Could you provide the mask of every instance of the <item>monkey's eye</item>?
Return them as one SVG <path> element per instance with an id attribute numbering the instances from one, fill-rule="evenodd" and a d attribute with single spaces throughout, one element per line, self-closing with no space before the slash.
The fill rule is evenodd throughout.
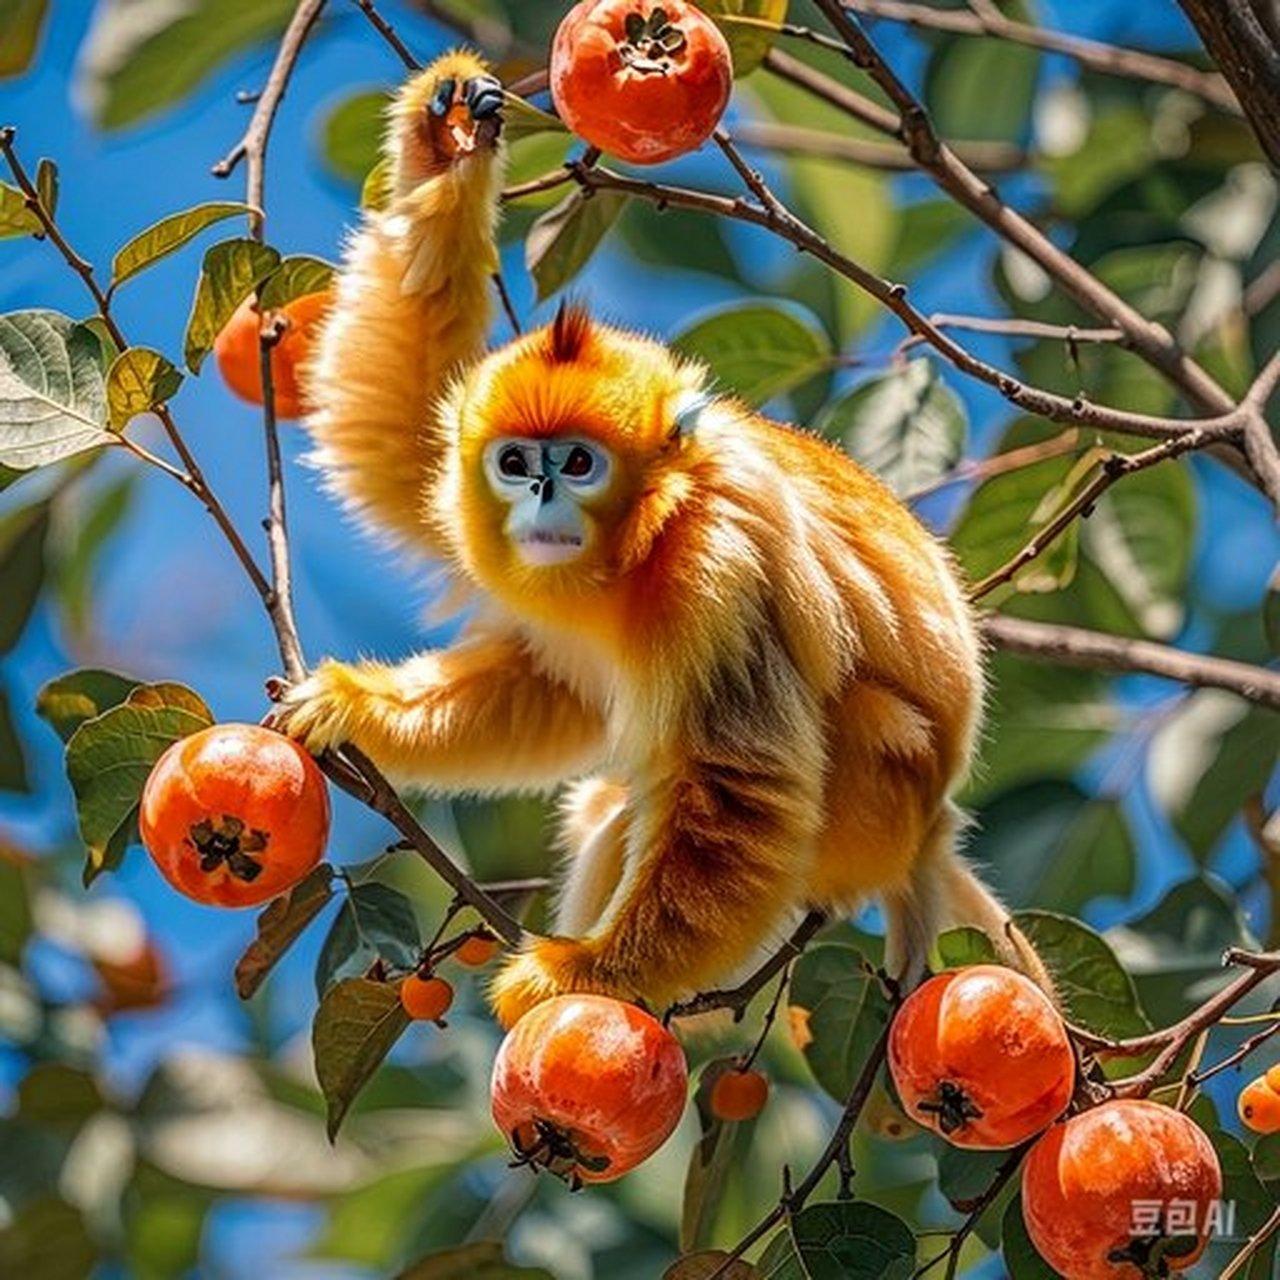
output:
<path id="1" fill-rule="evenodd" d="M 587 478 L 592 472 L 595 465 L 595 460 L 589 451 L 582 446 L 574 445 L 560 468 L 562 475 L 571 478 Z"/>
<path id="2" fill-rule="evenodd" d="M 502 476 L 510 478 L 522 478 L 530 475 L 527 460 L 522 450 L 516 446 L 512 445 L 503 449 L 499 455 L 498 462 L 498 470 Z"/>

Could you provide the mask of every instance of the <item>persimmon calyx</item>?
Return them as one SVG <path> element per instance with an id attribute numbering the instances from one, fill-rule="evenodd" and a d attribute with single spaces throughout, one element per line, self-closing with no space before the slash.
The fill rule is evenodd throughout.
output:
<path id="1" fill-rule="evenodd" d="M 580 1149 L 571 1131 L 553 1122 L 536 1116 L 531 1122 L 532 1136 L 528 1132 L 530 1124 L 519 1125 L 510 1132 L 510 1140 L 516 1158 L 510 1162 L 510 1167 L 531 1166 L 535 1171 L 543 1169 L 569 1183 L 572 1190 L 580 1189 L 582 1182 L 578 1175 L 579 1168 L 594 1173 L 602 1173 L 609 1168 L 611 1161 L 607 1155 L 589 1153 Z"/>
<path id="2" fill-rule="evenodd" d="M 1153 1280 L 1166 1280 L 1173 1272 L 1168 1259 L 1186 1256 L 1195 1251 L 1198 1241 L 1195 1235 L 1169 1235 L 1163 1232 L 1155 1235 L 1136 1237 L 1125 1247 L 1112 1250 L 1107 1256 L 1107 1261 L 1117 1265 L 1128 1264 L 1137 1268 L 1143 1277 Z"/>
<path id="3" fill-rule="evenodd" d="M 225 814 L 216 826 L 210 818 L 203 819 L 189 827 L 188 838 L 200 856 L 200 869 L 207 874 L 215 871 L 224 861 L 231 874 L 249 883 L 257 878 L 263 869 L 260 859 L 249 855 L 262 853 L 266 849 L 270 839 L 269 833 L 259 829 L 246 829 L 246 823 L 233 815 Z"/>
<path id="4" fill-rule="evenodd" d="M 629 13 L 623 22 L 627 40 L 618 46 L 619 55 L 627 67 L 643 74 L 668 74 L 672 68 L 672 59 L 687 47 L 687 39 L 683 32 L 671 22 L 665 10 L 656 7 L 646 18 L 640 10 Z"/>
<path id="5" fill-rule="evenodd" d="M 938 1126 L 944 1134 L 950 1134 L 960 1129 L 970 1120 L 982 1118 L 983 1113 L 962 1089 L 952 1081 L 944 1080 L 939 1083 L 936 1099 L 923 1100 L 917 1105 L 920 1111 L 938 1115 Z"/>

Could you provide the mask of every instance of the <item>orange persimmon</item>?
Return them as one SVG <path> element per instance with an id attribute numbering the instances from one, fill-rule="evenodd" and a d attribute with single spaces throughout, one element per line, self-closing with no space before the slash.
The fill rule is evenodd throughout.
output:
<path id="1" fill-rule="evenodd" d="M 1280 1093 L 1270 1084 L 1271 1076 L 1277 1072 L 1273 1067 L 1271 1072 L 1252 1081 L 1241 1092 L 1238 1099 L 1238 1112 L 1243 1123 L 1253 1131 L 1263 1134 L 1280 1133 Z"/>
<path id="2" fill-rule="evenodd" d="M 492 1116 L 522 1162 L 548 1169 L 572 1184 L 614 1181 L 660 1148 L 677 1125 L 686 1100 L 687 1068 L 684 1053 L 676 1038 L 662 1023 L 636 1006 L 603 996 L 585 994 L 554 997 L 537 1005 L 517 1021 L 500 1046 L 493 1069 L 491 1092 Z"/>
<path id="3" fill-rule="evenodd" d="M 552 95 L 559 114 L 573 132 L 600 149 L 634 164 L 655 164 L 694 150 L 712 134 L 729 100 L 733 71 L 729 46 L 713 21 L 687 0 L 582 0 L 562 20 L 553 41 L 549 70 Z"/>
<path id="4" fill-rule="evenodd" d="M 439 1021 L 452 1005 L 454 993 L 451 984 L 439 977 L 411 974 L 402 981 L 399 992 L 401 1005 L 411 1019 L 426 1021 Z"/>
<path id="5" fill-rule="evenodd" d="M 760 1072 L 749 1068 L 724 1070 L 716 1079 L 712 1085 L 708 1102 L 711 1113 L 720 1120 L 734 1122 L 752 1119 L 761 1112 L 767 1100 L 769 1089 L 768 1079 Z"/>
<path id="6" fill-rule="evenodd" d="M 890 1034 L 888 1060 L 893 1080 L 905 1110 L 917 1122 L 936 1131 L 955 1146 L 998 1150 L 1015 1146 L 1045 1128 L 1062 1114 L 1072 1097 L 1076 1063 L 1063 1020 L 1045 994 L 1025 976 L 997 965 L 977 965 L 932 977 L 909 996 L 895 1018 Z"/>
<path id="7" fill-rule="evenodd" d="M 179 891 L 200 902 L 222 906 L 253 906 L 285 892 L 315 868 L 324 851 L 329 827 L 329 802 L 325 779 L 308 753 L 293 741 L 263 726 L 219 723 L 172 744 L 154 765 L 142 792 L 138 819 L 142 841 L 164 877 Z"/>

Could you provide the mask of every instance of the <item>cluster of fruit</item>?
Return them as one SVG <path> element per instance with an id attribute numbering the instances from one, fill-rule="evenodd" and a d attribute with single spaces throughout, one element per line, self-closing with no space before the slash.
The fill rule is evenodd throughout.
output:
<path id="1" fill-rule="evenodd" d="M 1263 1135 L 1280 1132 L 1280 1063 L 1277 1063 L 1251 1082 L 1241 1091 L 1238 1101 L 1238 1109 L 1241 1120 L 1249 1128 Z"/>

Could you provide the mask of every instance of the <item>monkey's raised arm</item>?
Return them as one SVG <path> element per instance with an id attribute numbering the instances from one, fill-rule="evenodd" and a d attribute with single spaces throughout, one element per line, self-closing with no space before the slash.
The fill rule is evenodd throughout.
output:
<path id="1" fill-rule="evenodd" d="M 496 266 L 495 223 L 503 166 L 499 137 L 502 89 L 477 56 L 460 51 L 446 55 L 405 85 L 392 106 L 386 144 L 392 196 L 383 211 L 367 213 L 347 249 L 331 314 L 323 331 L 307 386 L 314 409 L 307 422 L 327 484 L 362 522 L 399 545 L 432 554 L 441 551 L 423 512 L 428 510 L 444 452 L 433 405 L 452 374 L 481 355 L 490 316 L 491 276 Z"/>

